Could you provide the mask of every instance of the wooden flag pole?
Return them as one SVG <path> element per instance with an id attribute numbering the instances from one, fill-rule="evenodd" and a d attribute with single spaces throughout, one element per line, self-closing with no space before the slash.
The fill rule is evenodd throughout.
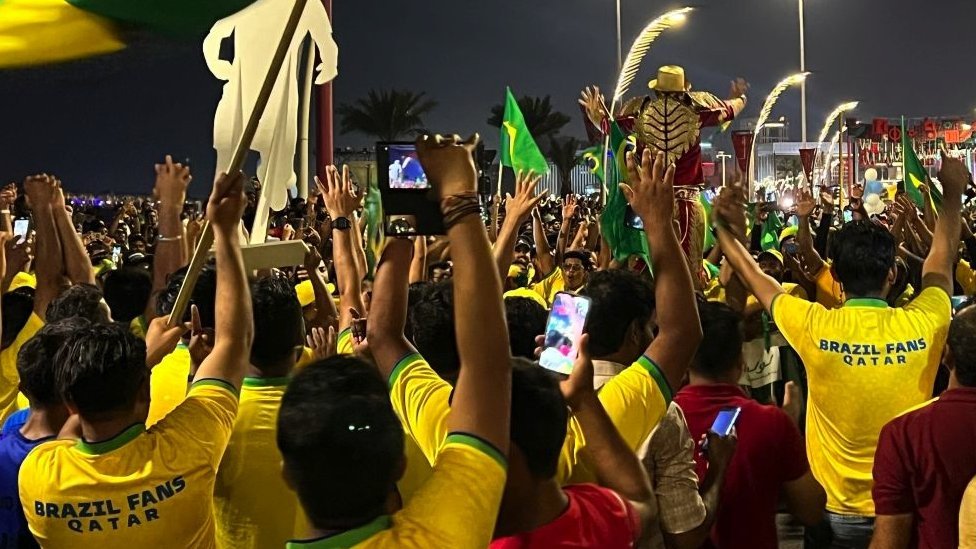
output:
<path id="1" fill-rule="evenodd" d="M 296 0 L 277 47 L 247 123 L 240 137 L 229 165 L 224 173 L 232 174 L 241 170 L 245 161 L 259 124 L 302 16 L 308 0 Z M 204 226 L 203 231 L 192 257 L 172 311 L 169 316 L 168 325 L 173 328 L 181 323 L 199 275 L 208 258 L 214 239 L 213 231 L 208 221 Z"/>

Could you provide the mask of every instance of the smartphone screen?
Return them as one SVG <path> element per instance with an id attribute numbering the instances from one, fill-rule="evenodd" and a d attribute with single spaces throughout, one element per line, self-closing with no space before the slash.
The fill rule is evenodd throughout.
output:
<path id="1" fill-rule="evenodd" d="M 567 375 L 571 373 L 574 362 L 578 354 L 578 345 L 584 330 L 591 303 L 588 297 L 577 296 L 566 292 L 558 292 L 556 296 L 546 325 L 544 349 L 540 357 L 540 365 L 552 371 Z"/>
<path id="2" fill-rule="evenodd" d="M 628 227 L 639 230 L 643 230 L 644 228 L 643 221 L 634 211 L 629 204 L 626 209 L 625 216 L 625 223 Z"/>
<path id="3" fill-rule="evenodd" d="M 854 213 L 849 210 L 844 210 L 843 215 L 843 219 L 845 223 L 849 223 L 853 221 L 853 214 Z"/>
<path id="4" fill-rule="evenodd" d="M 29 230 L 29 226 L 30 220 L 27 218 L 19 218 L 14 221 L 14 232 L 15 236 L 19 239 L 26 238 Z"/>
<path id="5" fill-rule="evenodd" d="M 114 246 L 112 250 L 112 261 L 117 264 L 120 262 L 121 258 L 121 250 L 122 252 L 121 246 Z"/>
<path id="6" fill-rule="evenodd" d="M 710 429 L 710 430 L 723 437 L 726 437 L 730 435 L 741 412 L 741 407 L 734 407 L 732 408 L 725 408 L 719 411 Z"/>

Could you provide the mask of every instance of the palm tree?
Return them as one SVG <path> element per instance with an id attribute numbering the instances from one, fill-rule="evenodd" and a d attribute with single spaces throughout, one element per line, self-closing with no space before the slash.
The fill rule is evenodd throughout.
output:
<path id="1" fill-rule="evenodd" d="M 553 109 L 549 95 L 542 97 L 523 96 L 517 100 L 520 109 L 523 115 L 528 129 L 537 142 L 541 140 L 555 136 L 571 120 L 569 116 Z M 499 104 L 492 107 L 490 116 L 486 123 L 500 128 L 504 114 L 504 105 Z"/>
<path id="2" fill-rule="evenodd" d="M 425 97 L 425 93 L 406 90 L 390 89 L 392 90 L 370 90 L 366 98 L 359 99 L 352 104 L 342 104 L 337 109 L 340 119 L 340 133 L 358 132 L 375 137 L 382 141 L 391 141 L 414 136 L 424 131 L 423 117 L 436 107 L 437 103 Z"/>
<path id="3" fill-rule="evenodd" d="M 580 159 L 578 153 L 581 143 L 579 140 L 573 137 L 563 138 L 558 138 L 550 137 L 549 157 L 556 167 L 560 180 L 560 195 L 565 196 L 573 193 L 571 182 L 571 173 L 578 164 Z"/>

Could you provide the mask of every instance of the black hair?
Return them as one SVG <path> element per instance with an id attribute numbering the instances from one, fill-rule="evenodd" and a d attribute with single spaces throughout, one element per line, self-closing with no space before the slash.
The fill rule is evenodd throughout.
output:
<path id="1" fill-rule="evenodd" d="M 117 324 L 102 324 L 89 322 L 79 319 L 79 324 L 63 337 L 61 347 L 55 356 L 57 388 L 64 400 L 75 407 L 83 417 L 130 409 L 136 401 L 141 385 L 147 381 L 149 370 L 146 366 L 146 347 L 144 342 L 130 332 L 128 328 Z"/>
<path id="2" fill-rule="evenodd" d="M 568 418 L 568 409 L 556 379 L 549 371 L 527 360 L 513 357 L 512 362 L 512 384 L 510 438 L 512 443 L 520 449 L 526 460 L 528 469 L 533 477 L 540 480 L 553 478 L 556 474 L 560 453 L 565 440 Z"/>
<path id="3" fill-rule="evenodd" d="M 21 347 L 16 360 L 16 367 L 20 382 L 20 389 L 28 399 L 33 407 L 43 407 L 57 405 L 63 402 L 56 380 L 58 363 L 55 358 L 64 341 L 76 330 L 85 326 L 88 321 L 75 317 L 44 325 L 36 334 Z"/>
<path id="4" fill-rule="evenodd" d="M 709 379 L 719 379 L 740 364 L 744 335 L 741 315 L 724 303 L 704 300 L 698 302 L 698 310 L 705 344 L 699 345 L 691 365 L 692 370 Z"/>
<path id="5" fill-rule="evenodd" d="M 653 287 L 649 281 L 637 274 L 626 270 L 615 269 L 599 271 L 590 274 L 589 279 L 581 294 L 590 297 L 592 301 L 588 321 L 588 327 L 590 351 L 593 356 L 600 357 L 612 354 L 620 348 L 631 325 L 636 324 L 642 327 L 649 322 L 655 307 L 655 297 Z"/>
<path id="6" fill-rule="evenodd" d="M 418 351 L 438 374 L 446 380 L 452 380 L 456 378 L 460 362 L 456 344 L 453 301 L 453 282 L 449 280 L 432 284 L 420 295 L 408 314 L 409 330 Z"/>
<path id="7" fill-rule="evenodd" d="M 208 328 L 215 328 L 216 273 L 216 264 L 212 261 L 206 264 L 200 273 L 190 299 L 190 304 L 194 304 L 198 307 L 203 327 Z M 173 309 L 181 286 L 186 275 L 187 268 L 185 267 L 173 273 L 168 279 L 166 287 L 157 295 L 156 310 L 157 316 L 169 315 Z M 183 321 L 187 323 L 190 319 L 190 307 L 188 306 L 185 311 Z"/>
<path id="8" fill-rule="evenodd" d="M 111 271 L 105 278 L 103 285 L 104 298 L 112 312 L 113 320 L 120 322 L 128 323 L 144 313 L 152 291 L 152 276 L 143 268 L 125 267 L 124 268 Z"/>
<path id="9" fill-rule="evenodd" d="M 353 356 L 336 356 L 307 365 L 295 375 L 282 399 L 277 422 L 277 444 L 283 458 L 285 472 L 312 524 L 323 529 L 327 524 L 364 522 L 383 514 L 386 501 L 396 482 L 404 459 L 404 433 L 390 401 L 386 383 L 374 367 Z"/>
<path id="10" fill-rule="evenodd" d="M 65 290 L 55 299 L 49 305 L 46 312 L 46 322 L 57 322 L 64 319 L 75 317 L 83 318 L 92 322 L 107 322 L 108 318 L 100 307 L 103 297 L 102 291 L 96 286 L 83 283 L 74 285 Z"/>
<path id="11" fill-rule="evenodd" d="M 569 250 L 564 253 L 563 258 L 563 263 L 567 259 L 578 259 L 582 264 L 584 269 L 588 271 L 592 268 L 592 256 L 589 252 L 580 250 Z"/>
<path id="12" fill-rule="evenodd" d="M 0 340 L 0 348 L 5 349 L 13 344 L 33 313 L 34 301 L 34 289 L 27 287 L 22 287 L 3 295 L 0 301 L 0 320 L 2 320 L 2 340 Z"/>
<path id="13" fill-rule="evenodd" d="M 443 270 L 451 270 L 451 263 L 447 261 L 440 261 L 429 264 L 427 268 L 427 273 L 428 279 L 432 278 L 434 271 L 438 269 Z"/>
<path id="14" fill-rule="evenodd" d="M 146 239 L 140 234 L 136 233 L 128 236 L 128 243 L 130 247 L 137 242 L 141 242 L 145 244 L 147 243 Z"/>
<path id="15" fill-rule="evenodd" d="M 890 232 L 877 224 L 866 220 L 862 220 L 845 224 L 835 235 L 833 247 L 833 269 L 846 294 L 850 297 L 869 295 L 882 290 L 895 260 L 895 241 Z"/>
<path id="16" fill-rule="evenodd" d="M 534 359 L 535 337 L 544 333 L 548 316 L 547 309 L 529 297 L 506 297 L 504 301 L 506 318 L 508 326 L 509 339 L 512 356 Z"/>
<path id="17" fill-rule="evenodd" d="M 958 312 L 952 320 L 949 328 L 947 344 L 952 353 L 955 364 L 954 370 L 956 378 L 961 385 L 968 387 L 976 387 L 976 307 L 969 305 Z"/>
<path id="18" fill-rule="evenodd" d="M 280 365 L 290 357 L 294 360 L 296 349 L 302 346 L 305 333 L 303 312 L 293 285 L 284 278 L 270 276 L 262 278 L 251 284 L 251 296 L 254 315 L 254 331 L 255 335 L 251 348 L 250 358 L 253 365 L 259 368 L 265 368 Z"/>
<path id="19" fill-rule="evenodd" d="M 413 339 L 412 329 L 413 323 L 411 316 L 414 311 L 414 306 L 422 297 L 432 284 L 431 282 L 423 281 L 418 281 L 410 284 L 408 288 L 408 304 L 407 317 L 404 330 L 406 337 L 412 341 Z"/>

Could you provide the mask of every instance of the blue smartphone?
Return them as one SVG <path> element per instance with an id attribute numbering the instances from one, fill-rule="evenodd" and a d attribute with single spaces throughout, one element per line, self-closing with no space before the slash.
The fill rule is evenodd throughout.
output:
<path id="1" fill-rule="evenodd" d="M 709 431 L 714 433 L 724 438 L 730 435 L 738 419 L 741 412 L 741 407 L 728 407 L 720 410 L 717 415 Z M 702 451 L 707 453 L 708 445 L 707 437 L 702 446 Z"/>

